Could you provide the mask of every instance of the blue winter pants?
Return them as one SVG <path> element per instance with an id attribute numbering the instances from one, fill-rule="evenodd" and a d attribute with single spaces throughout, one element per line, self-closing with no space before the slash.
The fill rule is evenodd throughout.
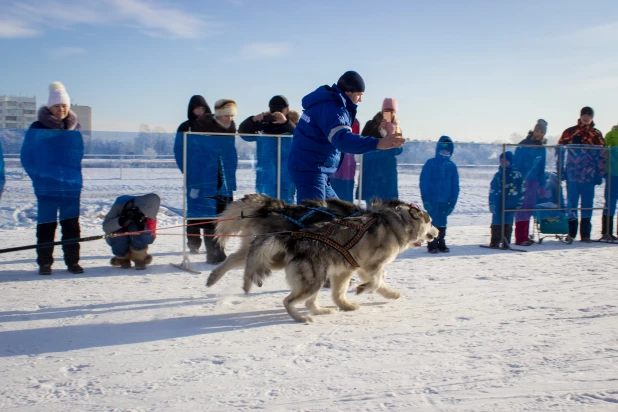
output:
<path id="1" fill-rule="evenodd" d="M 116 256 L 125 256 L 129 251 L 129 246 L 136 250 L 141 250 L 146 248 L 150 244 L 154 243 L 154 238 L 150 232 L 145 232 L 138 235 L 122 236 L 109 238 L 105 239 L 112 249 L 112 253 Z M 127 228 L 123 228 L 113 233 L 120 234 L 130 231 L 131 232 L 138 231 L 137 225 L 133 223 Z"/>
<path id="2" fill-rule="evenodd" d="M 593 182 L 585 183 L 567 181 L 567 187 L 568 209 L 570 208 L 569 219 L 578 219 L 578 210 L 573 210 L 578 207 L 581 199 L 581 208 L 592 208 L 594 200 L 594 192 L 595 186 Z M 581 218 L 592 218 L 592 210 L 581 210 Z"/>
<path id="3" fill-rule="evenodd" d="M 614 216 L 616 212 L 616 207 L 618 200 L 618 176 L 610 176 L 606 179 L 605 190 L 605 208 L 609 207 L 609 211 L 605 211 L 604 213 L 609 213 L 610 216 Z"/>
<path id="4" fill-rule="evenodd" d="M 39 224 L 55 222 L 59 219 L 61 221 L 79 217 L 80 213 L 80 196 L 61 196 L 37 196 L 38 211 L 37 222 Z"/>
<path id="5" fill-rule="evenodd" d="M 293 181 L 296 186 L 297 192 L 297 197 L 296 201 L 298 205 L 304 200 L 311 200 L 315 199 L 320 200 L 324 200 L 328 198 L 339 198 L 331 186 L 329 180 L 329 176 L 323 173 L 305 172 L 294 170 L 290 170 L 290 174 Z"/>

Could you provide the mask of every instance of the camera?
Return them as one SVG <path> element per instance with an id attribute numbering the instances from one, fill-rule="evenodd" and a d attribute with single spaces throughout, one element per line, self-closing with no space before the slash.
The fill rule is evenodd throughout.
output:
<path id="1" fill-rule="evenodd" d="M 263 116 L 263 120 L 262 121 L 266 123 L 272 123 L 275 119 L 273 115 L 272 114 L 268 114 Z"/>

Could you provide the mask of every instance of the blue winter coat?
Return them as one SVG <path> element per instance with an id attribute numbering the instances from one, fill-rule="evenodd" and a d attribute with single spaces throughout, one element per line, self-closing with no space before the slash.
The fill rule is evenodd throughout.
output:
<path id="1" fill-rule="evenodd" d="M 66 119 L 74 119 L 71 124 L 72 130 L 62 129 L 52 129 L 43 119 L 41 113 L 47 109 L 43 107 L 39 112 L 39 120 L 33 123 L 26 133 L 21 150 L 21 163 L 32 182 L 36 196 L 45 196 L 56 197 L 60 196 L 73 197 L 79 197 L 83 185 L 81 169 L 81 165 L 84 154 L 84 147 L 82 134 L 74 128 L 77 124 L 77 119 L 71 111 Z"/>
<path id="2" fill-rule="evenodd" d="M 511 165 L 505 168 L 506 172 L 505 187 L 505 205 L 504 209 L 512 211 L 505 214 L 505 224 L 513 223 L 514 211 L 522 206 L 524 198 L 524 180 L 522 174 Z M 489 204 L 490 210 L 493 215 L 492 224 L 501 224 L 502 204 L 503 168 L 501 165 L 498 171 L 494 176 L 490 184 L 489 197 Z"/>
<path id="3" fill-rule="evenodd" d="M 216 217 L 216 209 L 215 196 L 232 196 L 236 188 L 236 171 L 238 163 L 238 158 L 235 146 L 235 138 L 231 136 L 200 135 L 187 133 L 187 171 L 186 175 L 187 185 L 188 217 Z M 195 132 L 230 133 L 236 133 L 236 128 L 234 123 L 226 130 L 216 123 L 212 114 L 207 114 L 200 118 L 191 130 Z M 183 163 L 183 133 L 178 133 L 175 140 L 174 153 L 178 167 L 184 174 Z"/>
<path id="4" fill-rule="evenodd" d="M 6 180 L 5 177 L 5 168 L 4 161 L 3 150 L 1 142 L 0 143 L 0 192 L 2 192 Z"/>
<path id="5" fill-rule="evenodd" d="M 441 143 L 450 145 L 451 156 L 454 148 L 454 142 L 447 136 L 442 136 L 439 141 L 436 147 L 436 156 L 428 160 L 423 167 L 420 176 L 420 186 L 421 196 L 426 208 L 428 203 L 432 204 L 437 203 L 449 203 L 451 211 L 454 208 L 457 202 L 460 188 L 458 170 L 456 164 L 451 160 L 450 156 L 444 156 L 439 154 Z"/>
<path id="6" fill-rule="evenodd" d="M 350 131 L 356 115 L 357 105 L 353 104 L 349 97 L 335 85 L 332 86 L 322 86 L 302 99 L 302 104 L 304 111 L 295 130 L 289 160 L 289 169 L 304 172 L 324 173 L 329 175 L 337 171 L 341 162 L 341 152 L 359 154 L 376 150 L 378 139 L 357 135 Z"/>
<path id="7" fill-rule="evenodd" d="M 544 141 L 537 141 L 532 138 L 532 134 L 529 134 L 527 138 L 521 141 L 519 144 L 529 146 L 539 146 L 537 147 L 517 147 L 513 161 L 513 167 L 521 173 L 525 180 L 529 180 L 538 181 L 540 185 L 545 185 L 545 179 L 546 150 L 543 146 Z"/>

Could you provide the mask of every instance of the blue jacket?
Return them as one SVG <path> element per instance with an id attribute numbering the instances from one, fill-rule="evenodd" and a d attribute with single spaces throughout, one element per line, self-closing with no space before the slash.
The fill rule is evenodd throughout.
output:
<path id="1" fill-rule="evenodd" d="M 521 141 L 519 144 L 529 146 L 539 146 L 537 147 L 517 147 L 514 157 L 513 163 L 513 167 L 521 173 L 525 180 L 529 180 L 538 181 L 541 186 L 545 184 L 546 149 L 543 145 L 544 139 L 541 141 L 536 141 L 532 138 L 532 134 L 529 134 L 527 138 Z"/>
<path id="2" fill-rule="evenodd" d="M 510 210 L 509 214 L 514 213 L 514 209 L 518 209 L 522 206 L 524 198 L 524 180 L 522 174 L 511 165 L 505 168 L 506 172 L 505 187 L 505 209 Z M 498 172 L 494 176 L 490 184 L 489 199 L 489 206 L 492 214 L 497 215 L 502 213 L 502 196 L 503 174 L 503 168 L 501 165 Z M 512 219 L 507 219 L 507 224 L 509 220 L 512 224 Z"/>
<path id="3" fill-rule="evenodd" d="M 356 115 L 357 105 L 353 104 L 347 95 L 334 85 L 330 86 L 322 86 L 302 99 L 302 104 L 304 111 L 295 130 L 289 160 L 289 169 L 298 171 L 331 174 L 338 170 L 341 160 L 341 152 L 359 154 L 376 150 L 378 139 L 357 135 L 350 131 Z"/>
<path id="4" fill-rule="evenodd" d="M 453 208 L 457 202 L 460 188 L 458 170 L 456 164 L 451 160 L 450 156 L 445 156 L 439 154 L 441 144 L 447 144 L 450 148 L 451 156 L 454 148 L 454 142 L 447 136 L 442 136 L 439 141 L 436 147 L 436 156 L 428 160 L 423 167 L 420 176 L 420 186 L 421 196 L 424 203 L 450 203 L 450 207 Z"/>
<path id="5" fill-rule="evenodd" d="M 81 169 L 81 164 L 84 154 L 84 147 L 82 134 L 78 130 L 52 129 L 40 121 L 36 121 L 30 127 L 26 133 L 21 150 L 21 161 L 22 165 L 32 181 L 36 196 L 79 196 L 83 185 Z"/>
<path id="6" fill-rule="evenodd" d="M 5 172 L 4 159 L 2 145 L 0 141 L 0 192 L 1 192 L 5 184 L 6 179 L 5 178 Z"/>

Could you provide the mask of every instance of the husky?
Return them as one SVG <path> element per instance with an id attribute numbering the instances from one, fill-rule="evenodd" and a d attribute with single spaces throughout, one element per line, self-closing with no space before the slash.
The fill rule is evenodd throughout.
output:
<path id="1" fill-rule="evenodd" d="M 259 194 L 248 194 L 241 199 L 230 203 L 225 211 L 217 217 L 225 221 L 218 223 L 216 227 L 217 240 L 221 246 L 225 247 L 228 237 L 220 235 L 229 234 L 241 234 L 248 235 L 243 239 L 240 249 L 229 255 L 217 268 L 211 272 L 206 283 L 207 288 L 213 286 L 230 270 L 244 267 L 246 263 L 246 256 L 251 242 L 256 235 L 287 231 L 298 230 L 316 223 L 330 221 L 339 218 L 348 217 L 360 212 L 359 208 L 352 203 L 338 199 L 331 198 L 324 201 L 316 200 L 307 200 L 300 205 L 288 204 L 284 201 Z"/>
<path id="2" fill-rule="evenodd" d="M 430 241 L 439 235 L 438 229 L 432 225 L 430 216 L 415 205 L 395 199 L 389 201 L 379 201 L 372 203 L 369 209 L 355 217 L 345 218 L 330 222 L 320 223 L 296 232 L 274 234 L 255 238 L 251 244 L 247 255 L 243 290 L 248 294 L 253 283 L 260 285 L 270 275 L 272 270 L 285 269 L 286 277 L 292 292 L 282 301 L 289 315 L 298 322 L 313 322 L 312 317 L 301 315 L 294 306 L 305 299 L 308 310 L 314 315 L 334 313 L 336 309 L 322 308 L 318 305 L 317 294 L 327 279 L 331 280 L 332 298 L 340 310 L 350 311 L 358 309 L 360 305 L 347 300 L 345 296 L 353 271 L 357 272 L 362 281 L 356 288 L 356 294 L 375 291 L 386 298 L 395 299 L 400 298 L 400 292 L 389 288 L 384 283 L 385 265 L 391 262 L 402 252 L 410 247 L 417 247 L 423 240 Z"/>

